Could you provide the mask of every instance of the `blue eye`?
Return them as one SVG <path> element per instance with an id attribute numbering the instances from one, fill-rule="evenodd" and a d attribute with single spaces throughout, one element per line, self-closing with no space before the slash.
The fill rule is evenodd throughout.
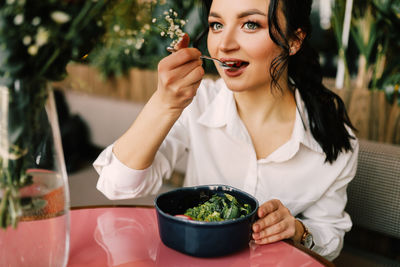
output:
<path id="1" fill-rule="evenodd" d="M 258 29 L 260 25 L 258 23 L 249 21 L 245 23 L 244 24 L 244 28 L 248 30 L 254 30 Z"/>
<path id="2" fill-rule="evenodd" d="M 213 22 L 209 24 L 209 28 L 210 27 L 212 31 L 216 31 L 221 30 L 223 26 L 222 25 L 222 24 L 217 22 Z"/>

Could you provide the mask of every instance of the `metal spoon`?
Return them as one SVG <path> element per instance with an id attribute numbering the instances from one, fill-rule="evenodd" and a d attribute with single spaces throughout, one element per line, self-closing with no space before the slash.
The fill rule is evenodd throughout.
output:
<path id="1" fill-rule="evenodd" d="M 236 70 L 240 68 L 234 66 L 230 66 L 224 62 L 223 62 L 218 59 L 204 55 L 201 55 L 200 58 L 203 59 L 212 60 L 218 63 L 222 68 L 227 69 Z M 176 49 L 169 47 L 167 47 L 167 51 L 171 52 L 172 53 L 177 51 Z"/>

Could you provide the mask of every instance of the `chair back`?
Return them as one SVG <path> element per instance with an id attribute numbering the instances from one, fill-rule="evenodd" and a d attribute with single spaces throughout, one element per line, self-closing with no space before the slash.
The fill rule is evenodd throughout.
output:
<path id="1" fill-rule="evenodd" d="M 348 202 L 345 210 L 350 214 L 354 225 L 355 225 L 400 239 L 400 146 L 369 141 L 364 140 L 360 140 L 360 147 L 357 172 L 355 177 L 350 183 L 348 187 Z"/>

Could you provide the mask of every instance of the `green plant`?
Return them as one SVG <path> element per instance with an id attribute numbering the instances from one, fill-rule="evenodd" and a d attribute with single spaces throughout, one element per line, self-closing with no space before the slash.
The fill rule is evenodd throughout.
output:
<path id="1" fill-rule="evenodd" d="M 398 88 L 399 84 L 398 74 L 400 70 L 399 60 L 400 40 L 400 2 L 395 0 L 376 0 L 360 1 L 354 1 L 351 25 L 351 34 L 352 40 L 355 44 L 359 53 L 358 68 L 356 76 L 356 88 L 368 88 L 372 90 L 383 90 L 388 87 Z M 339 55 L 344 57 L 347 68 L 348 70 L 348 56 L 345 50 L 341 44 L 341 35 L 343 28 L 343 22 L 345 0 L 337 0 L 333 8 L 333 25 L 336 38 L 338 42 L 339 50 Z M 393 99 L 393 94 L 396 94 L 397 90 L 386 90 L 390 99 Z M 347 72 L 348 79 L 351 73 Z"/>
<path id="2" fill-rule="evenodd" d="M 180 26 L 182 30 L 188 33 L 193 39 L 201 30 L 201 26 L 199 22 L 199 13 L 197 1 L 189 0 L 167 0 L 163 1 L 157 0 L 148 1 L 134 0 L 120 0 L 114 2 L 112 6 L 108 9 L 105 15 L 105 25 L 107 32 L 103 39 L 89 56 L 88 60 L 90 64 L 96 67 L 105 78 L 125 75 L 133 67 L 149 69 L 156 69 L 158 62 L 168 54 L 166 48 L 170 45 L 171 40 L 167 34 L 161 37 L 161 32 L 166 32 L 169 26 L 164 24 L 165 12 L 169 13 L 169 10 L 177 11 L 178 20 L 184 20 L 185 24 Z M 156 19 L 155 23 L 152 21 Z"/>
<path id="3" fill-rule="evenodd" d="M 39 1 L 31 0 L 0 0 L 0 7 L 0 228 L 6 228 L 11 225 L 16 226 L 25 208 L 30 207 L 41 207 L 43 203 L 28 199 L 22 201 L 18 191 L 32 183 L 32 176 L 26 171 L 30 168 L 38 168 L 38 160 L 45 167 L 53 164 L 48 160 L 35 158 L 37 151 L 48 149 L 47 142 L 42 142 L 41 137 L 48 135 L 49 129 L 40 123 L 42 118 L 45 114 L 45 103 L 48 97 L 47 81 L 61 80 L 66 74 L 66 65 L 72 60 L 79 60 L 84 54 L 88 53 L 104 32 L 100 22 L 104 10 L 108 2 L 104 0 L 43 0 Z"/>

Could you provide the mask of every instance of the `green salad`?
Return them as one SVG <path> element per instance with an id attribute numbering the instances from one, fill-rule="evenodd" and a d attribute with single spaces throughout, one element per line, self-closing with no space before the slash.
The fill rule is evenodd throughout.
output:
<path id="1" fill-rule="evenodd" d="M 245 216 L 251 212 L 251 206 L 248 204 L 240 204 L 235 197 L 229 194 L 225 193 L 222 196 L 215 194 L 206 202 L 195 207 L 187 209 L 184 215 L 189 217 L 194 220 L 211 222 L 215 222 L 233 219 L 239 218 Z"/>

